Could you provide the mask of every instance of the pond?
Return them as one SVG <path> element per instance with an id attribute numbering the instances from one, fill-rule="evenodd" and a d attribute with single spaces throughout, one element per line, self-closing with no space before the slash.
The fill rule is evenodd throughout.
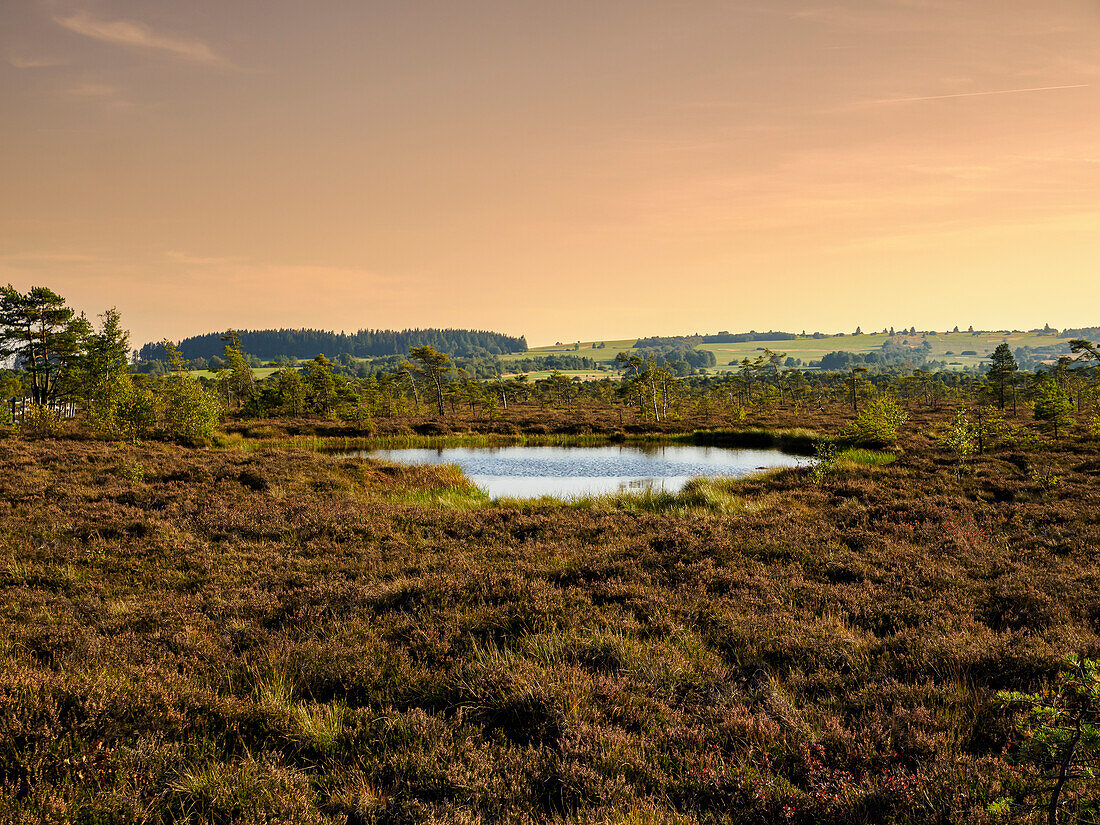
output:
<path id="1" fill-rule="evenodd" d="M 492 498 L 508 497 L 529 498 L 552 496 L 564 499 L 624 491 L 649 489 L 677 492 L 693 477 L 741 477 L 761 470 L 802 466 L 813 460 L 772 449 L 734 449 L 717 447 L 641 444 L 607 446 L 523 446 L 412 448 L 367 450 L 346 454 L 405 464 L 453 464 Z"/>

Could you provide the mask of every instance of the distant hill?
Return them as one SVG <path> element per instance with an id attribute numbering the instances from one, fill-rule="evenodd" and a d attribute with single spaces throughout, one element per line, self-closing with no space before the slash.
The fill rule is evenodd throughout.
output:
<path id="1" fill-rule="evenodd" d="M 355 357 L 373 357 L 407 354 L 411 347 L 429 345 L 440 351 L 457 357 L 483 354 L 498 355 L 527 352 L 527 339 L 483 330 L 429 328 L 425 329 L 387 330 L 361 330 L 351 334 L 311 329 L 238 330 L 244 351 L 265 360 L 282 356 L 292 358 L 311 358 L 319 354 L 333 357 L 346 354 Z M 184 358 L 190 359 L 223 356 L 225 343 L 222 339 L 223 332 L 213 332 L 184 339 L 176 344 Z M 164 359 L 168 356 L 160 343 L 147 343 L 138 352 L 139 358 L 144 361 Z"/>
<path id="2" fill-rule="evenodd" d="M 1069 339 L 1100 340 L 1100 326 L 1058 330 L 1048 326 L 1029 330 L 959 330 L 944 331 L 918 330 L 912 327 L 849 333 L 758 331 L 741 332 L 721 331 L 717 333 L 571 342 L 533 348 L 521 356 L 502 356 L 503 361 L 570 354 L 589 358 L 601 365 L 613 365 L 620 353 L 637 354 L 654 349 L 671 347 L 713 354 L 714 362 L 691 364 L 714 373 L 739 371 L 744 360 L 754 361 L 768 349 L 783 354 L 783 367 L 805 369 L 847 369 L 856 364 L 878 367 L 908 365 L 934 369 L 982 371 L 987 367 L 992 352 L 1002 343 L 1008 343 L 1022 369 L 1030 370 L 1055 362 L 1059 356 L 1070 354 Z"/>

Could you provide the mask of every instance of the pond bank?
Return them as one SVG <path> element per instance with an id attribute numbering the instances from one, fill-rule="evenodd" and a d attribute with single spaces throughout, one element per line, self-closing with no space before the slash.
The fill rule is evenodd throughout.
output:
<path id="1" fill-rule="evenodd" d="M 331 452 L 382 449 L 517 446 L 596 446 L 651 443 L 758 449 L 773 448 L 798 455 L 814 455 L 814 444 L 823 437 L 808 429 L 792 429 L 696 430 L 680 433 L 631 433 L 620 430 L 600 433 L 499 433 L 455 432 L 439 434 L 400 433 L 371 435 L 301 434 L 294 435 L 274 433 L 264 427 L 240 428 L 231 435 L 225 446 L 239 446 L 249 450 L 261 447 L 285 447 Z"/>

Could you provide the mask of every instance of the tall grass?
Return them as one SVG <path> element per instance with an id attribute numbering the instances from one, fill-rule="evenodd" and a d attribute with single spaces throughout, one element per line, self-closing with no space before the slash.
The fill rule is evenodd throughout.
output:
<path id="1" fill-rule="evenodd" d="M 681 490 L 673 492 L 651 487 L 634 490 L 580 497 L 568 501 L 568 505 L 576 509 L 642 512 L 681 516 L 724 515 L 758 512 L 764 505 L 756 500 L 747 500 L 743 495 L 741 489 L 742 480 L 733 478 L 700 478 L 689 479 Z"/>
<path id="2" fill-rule="evenodd" d="M 895 461 L 898 457 L 896 453 L 860 448 L 848 448 L 836 454 L 836 461 L 841 465 L 872 467 L 883 467 Z"/>

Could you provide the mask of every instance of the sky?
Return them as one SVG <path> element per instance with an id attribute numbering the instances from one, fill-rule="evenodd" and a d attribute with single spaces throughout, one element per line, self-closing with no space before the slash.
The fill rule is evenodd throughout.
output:
<path id="1" fill-rule="evenodd" d="M 49 286 L 90 316 L 117 306 L 135 344 L 232 328 L 307 327 L 341 330 L 443 326 L 483 328 L 527 336 L 530 345 L 726 330 L 853 331 L 897 327 L 1058 328 L 1100 324 L 1100 0 L 621 0 L 187 0 L 4 0 L 0 25 L 0 283 Z"/>

